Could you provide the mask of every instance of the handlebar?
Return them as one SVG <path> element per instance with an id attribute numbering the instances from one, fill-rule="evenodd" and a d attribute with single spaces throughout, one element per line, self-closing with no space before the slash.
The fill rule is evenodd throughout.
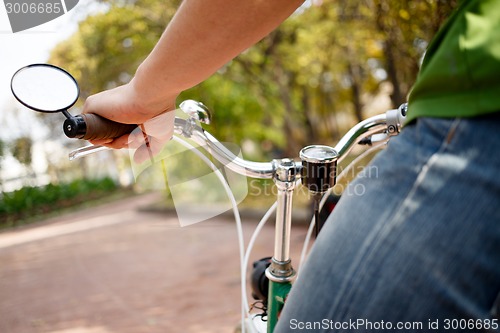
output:
<path id="1" fill-rule="evenodd" d="M 174 123 L 174 134 L 191 139 L 202 147 L 218 161 L 236 173 L 253 178 L 264 179 L 272 179 L 276 174 L 282 160 L 275 160 L 268 162 L 255 162 L 245 160 L 235 155 L 213 136 L 202 128 L 197 121 L 209 123 L 210 117 L 208 109 L 202 104 L 195 101 L 189 100 L 181 103 L 180 107 L 189 117 L 185 119 L 176 117 Z M 357 143 L 376 134 L 382 134 L 383 138 L 378 141 L 387 141 L 390 136 L 397 135 L 400 131 L 406 115 L 406 104 L 402 104 L 398 109 L 390 110 L 385 113 L 371 117 L 355 125 L 344 135 L 333 149 L 328 147 L 333 152 L 334 158 L 337 163 L 343 160 Z M 87 129 L 94 128 L 104 129 L 103 133 L 110 133 L 115 130 L 121 125 L 123 134 L 130 132 L 137 126 L 133 125 L 122 125 L 100 117 L 94 122 L 87 123 Z M 91 151 L 97 151 L 105 148 L 98 146 L 87 146 L 70 153 L 70 159 L 74 159 L 85 155 Z M 302 161 L 291 161 L 296 177 L 300 177 L 303 163 Z M 304 147 L 303 151 L 312 147 L 323 147 L 321 146 Z"/>
<path id="2" fill-rule="evenodd" d="M 272 178 L 275 171 L 275 167 L 273 162 L 257 162 L 247 161 L 235 155 L 207 131 L 190 119 L 183 119 L 175 117 L 174 132 L 175 134 L 189 138 L 201 146 L 218 161 L 231 170 L 239 174 L 253 178 L 268 179 Z"/>
<path id="3" fill-rule="evenodd" d="M 218 161 L 234 172 L 248 177 L 264 179 L 271 179 L 275 175 L 279 162 L 276 160 L 269 162 L 254 162 L 245 160 L 237 157 L 208 132 L 206 131 L 191 118 L 187 119 L 175 118 L 174 133 L 191 139 L 201 146 Z M 387 139 L 391 136 L 399 133 L 406 115 L 406 103 L 399 108 L 367 119 L 359 123 L 353 127 L 345 134 L 334 148 L 337 156 L 337 162 L 343 160 L 354 146 L 360 141 L 375 134 L 385 133 Z M 300 171 L 302 168 L 302 161 L 295 162 L 295 170 Z M 300 176 L 300 172 L 295 173 Z"/>

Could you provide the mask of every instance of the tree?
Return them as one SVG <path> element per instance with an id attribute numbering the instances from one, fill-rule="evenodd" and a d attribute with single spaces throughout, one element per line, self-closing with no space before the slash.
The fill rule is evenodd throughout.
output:
<path id="1" fill-rule="evenodd" d="M 3 191 L 3 178 L 1 172 L 1 171 L 3 168 L 2 163 L 7 151 L 7 147 L 5 141 L 4 141 L 0 139 L 0 192 Z"/>
<path id="2" fill-rule="evenodd" d="M 398 1 L 374 0 L 375 17 L 376 29 L 383 35 L 384 65 L 393 88 L 393 92 L 391 96 L 394 106 L 398 105 L 404 102 L 417 75 L 420 61 L 429 42 L 457 4 L 456 0 L 445 1 L 441 0 L 430 1 L 412 0 Z"/>
<path id="3" fill-rule="evenodd" d="M 33 143 L 31 138 L 27 136 L 23 136 L 18 138 L 13 141 L 11 151 L 13 156 L 25 167 L 29 170 L 31 170 L 32 162 L 32 149 Z"/>

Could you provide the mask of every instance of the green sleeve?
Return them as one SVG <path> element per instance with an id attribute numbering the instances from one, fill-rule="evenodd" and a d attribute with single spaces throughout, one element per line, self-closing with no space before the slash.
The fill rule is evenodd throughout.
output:
<path id="1" fill-rule="evenodd" d="M 419 117 L 471 117 L 485 114 L 500 111 L 500 0 L 470 0 L 463 2 L 456 12 L 452 15 L 431 43 L 427 51 L 419 74 L 409 97 L 409 107 L 407 123 Z"/>

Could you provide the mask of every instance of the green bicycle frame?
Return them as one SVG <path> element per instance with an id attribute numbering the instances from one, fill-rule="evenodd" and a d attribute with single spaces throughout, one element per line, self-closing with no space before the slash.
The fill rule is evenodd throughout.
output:
<path id="1" fill-rule="evenodd" d="M 276 325 L 281 311 L 284 305 L 286 299 L 292 287 L 291 282 L 278 282 L 270 281 L 269 286 L 268 310 L 267 332 L 272 333 Z"/>

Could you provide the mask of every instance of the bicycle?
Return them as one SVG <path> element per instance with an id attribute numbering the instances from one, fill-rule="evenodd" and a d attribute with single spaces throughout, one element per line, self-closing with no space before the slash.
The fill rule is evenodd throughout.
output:
<path id="1" fill-rule="evenodd" d="M 193 147 L 182 138 L 189 138 L 204 148 L 207 153 L 235 173 L 252 178 L 273 180 L 277 189 L 277 201 L 264 216 L 256 228 L 245 251 L 242 240 L 241 223 L 236 202 L 220 171 L 205 155 L 197 153 L 219 178 L 233 204 L 233 209 L 239 232 L 240 244 L 242 303 L 242 332 L 260 333 L 265 332 L 272 333 L 297 273 L 292 265 L 290 255 L 290 236 L 292 216 L 293 193 L 300 181 L 313 195 L 315 202 L 315 216 L 312 220 L 301 257 L 302 262 L 322 204 L 338 178 L 338 163 L 346 157 L 357 143 L 373 145 L 366 153 L 384 146 L 391 137 L 399 134 L 406 115 L 406 104 L 401 105 L 398 109 L 390 110 L 383 114 L 371 117 L 353 126 L 341 139 L 335 147 L 316 145 L 304 147 L 300 152 L 298 161 L 289 158 L 277 159 L 267 162 L 255 162 L 245 160 L 235 155 L 202 127 L 200 123 L 210 123 L 211 113 L 203 104 L 192 100 L 188 100 L 180 103 L 180 109 L 188 115 L 186 119 L 176 117 L 174 121 L 174 140 L 188 147 Z M 135 130 L 135 125 L 118 124 L 95 115 L 85 115 L 73 116 L 67 111 L 78 99 L 79 90 L 77 82 L 69 73 L 55 66 L 44 64 L 34 64 L 21 69 L 12 77 L 11 88 L 14 96 L 24 105 L 34 110 L 49 113 L 62 112 L 66 118 L 63 128 L 67 137 L 89 139 L 115 137 Z M 250 313 L 247 298 L 246 269 L 255 239 L 273 211 L 276 211 L 274 255 L 257 262 L 253 274 L 253 293 L 264 303 L 263 314 Z M 71 152 L 68 158 L 75 159 L 108 148 L 90 145 Z"/>

